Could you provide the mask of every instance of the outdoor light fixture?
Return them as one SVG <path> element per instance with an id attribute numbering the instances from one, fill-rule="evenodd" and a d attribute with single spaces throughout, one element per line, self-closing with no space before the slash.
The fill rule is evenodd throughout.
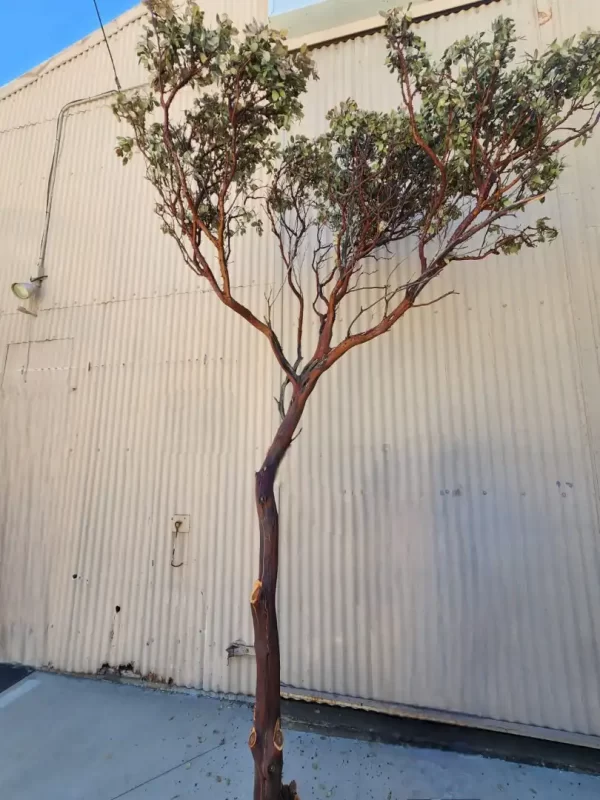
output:
<path id="1" fill-rule="evenodd" d="M 16 282 L 11 285 L 11 290 L 16 297 L 21 300 L 26 300 L 33 296 L 39 289 L 46 276 L 41 276 L 36 278 L 31 278 L 30 281 L 24 282 Z"/>

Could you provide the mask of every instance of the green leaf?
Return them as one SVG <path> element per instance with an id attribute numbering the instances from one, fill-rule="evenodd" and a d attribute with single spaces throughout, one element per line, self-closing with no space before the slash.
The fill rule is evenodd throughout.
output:
<path id="1" fill-rule="evenodd" d="M 600 101 L 600 35 L 591 32 L 530 56 L 517 54 L 519 32 L 512 20 L 498 16 L 489 32 L 463 36 L 436 60 L 406 14 L 398 10 L 386 14 L 387 67 L 400 83 L 382 111 L 363 110 L 350 98 L 329 112 L 325 132 L 310 139 L 293 128 L 302 117 L 304 96 L 315 69 L 306 45 L 291 54 L 282 42 L 282 35 L 260 22 L 251 22 L 240 36 L 224 14 L 210 27 L 198 6 L 154 0 L 154 24 L 143 32 L 137 53 L 147 76 L 148 92 L 119 93 L 112 110 L 131 135 L 117 139 L 115 151 L 124 165 L 140 149 L 148 178 L 158 193 L 157 212 L 166 233 L 175 237 L 185 259 L 200 246 L 202 258 L 212 259 L 215 240 L 220 260 L 230 258 L 233 237 L 263 230 L 255 196 L 264 194 L 270 221 L 280 222 L 279 240 L 311 263 L 315 241 L 336 243 L 324 271 L 350 269 L 355 280 L 367 264 L 379 273 L 373 285 L 385 285 L 388 264 L 381 254 L 420 240 L 441 254 L 434 270 L 488 245 L 488 254 L 513 254 L 552 240 L 557 234 L 547 220 L 531 223 L 531 207 L 555 186 L 563 167 L 561 152 L 573 130 L 575 146 L 584 146 L 596 125 L 578 117 L 578 109 Z M 210 235 L 190 241 L 196 217 Z M 166 127 L 159 105 L 172 102 L 173 112 Z M 398 105 L 402 93 L 413 102 Z M 479 212 L 478 200 L 487 197 Z M 281 133 L 291 128 L 289 139 Z"/>

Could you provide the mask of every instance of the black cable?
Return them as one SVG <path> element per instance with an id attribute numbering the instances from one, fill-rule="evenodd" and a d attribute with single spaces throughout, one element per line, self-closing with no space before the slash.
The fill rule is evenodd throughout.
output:
<path id="1" fill-rule="evenodd" d="M 121 85 L 118 77 L 114 60 L 105 31 L 103 24 L 98 6 L 96 0 L 93 0 L 94 5 L 98 19 L 104 38 L 105 43 L 108 51 L 112 66 L 114 75 L 115 81 L 118 91 L 121 91 Z"/>

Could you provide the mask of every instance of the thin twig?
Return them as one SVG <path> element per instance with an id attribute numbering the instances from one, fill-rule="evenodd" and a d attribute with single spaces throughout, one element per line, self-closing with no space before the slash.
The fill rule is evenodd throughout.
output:
<path id="1" fill-rule="evenodd" d="M 445 293 L 435 299 L 428 302 L 418 303 L 413 304 L 412 308 L 420 308 L 433 305 L 434 304 L 451 295 L 457 295 L 461 294 L 453 290 Z"/>

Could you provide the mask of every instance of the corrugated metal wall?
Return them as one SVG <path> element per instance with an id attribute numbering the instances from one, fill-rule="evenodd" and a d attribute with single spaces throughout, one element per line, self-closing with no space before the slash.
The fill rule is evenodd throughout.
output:
<path id="1" fill-rule="evenodd" d="M 281 604 L 285 679 L 292 685 L 372 699 L 600 735 L 600 593 L 598 455 L 600 441 L 598 217 L 599 140 L 589 149 L 568 154 L 573 166 L 546 207 L 562 229 L 562 238 L 554 245 L 514 259 L 500 258 L 450 269 L 430 292 L 431 299 L 453 288 L 461 294 L 434 306 L 411 312 L 392 333 L 345 358 L 325 378 L 309 404 L 303 432 L 286 462 L 281 491 L 285 526 Z M 381 109 L 400 103 L 398 87 L 383 64 L 383 44 L 377 35 L 319 50 L 319 74 L 336 77 L 313 86 L 307 104 L 306 131 L 319 130 L 326 110 L 339 99 L 352 96 L 361 104 Z M 516 17 L 524 48 L 531 50 L 589 26 L 600 27 L 600 10 L 581 2 L 577 18 L 555 2 L 551 18 L 532 2 L 501 2 L 422 24 L 429 46 L 438 51 L 454 39 L 487 27 L 500 12 Z"/>
<path id="2" fill-rule="evenodd" d="M 182 264 L 176 247 L 161 233 L 153 211 L 154 197 L 138 163 L 124 170 L 113 153 L 119 129 L 108 99 L 77 106 L 66 115 L 57 171 L 46 265 L 49 276 L 36 320 L 19 313 L 10 291 L 0 292 L 0 349 L 4 371 L 0 401 L 2 491 L 0 495 L 0 658 L 93 673 L 103 664 L 133 664 L 137 672 L 180 684 L 250 693 L 253 683 L 249 661 L 227 663 L 225 649 L 235 637 L 252 637 L 247 600 L 254 573 L 257 534 L 254 522 L 253 473 L 275 424 L 275 374 L 268 347 L 222 308 Z M 0 102 L 0 240 L 2 244 L 1 282 L 5 287 L 35 271 L 45 211 L 45 195 L 59 109 L 68 101 L 112 89 L 112 74 L 101 42 L 47 72 L 44 77 Z M 271 279 L 275 260 L 254 242 L 247 262 L 233 278 L 244 300 L 260 306 Z M 133 11 L 131 22 L 109 39 L 123 87 L 137 84 L 145 77 L 136 65 L 135 46 L 140 31 L 139 13 Z M 171 568 L 173 514 L 190 514 L 190 534 L 183 534 L 175 555 L 182 568 Z M 237 19 L 261 15 L 259 0 L 227 9 Z"/>
<path id="3" fill-rule="evenodd" d="M 310 401 L 302 433 L 284 465 L 280 485 L 283 530 L 280 604 L 284 682 L 300 690 L 462 714 L 600 736 L 600 615 L 599 549 L 600 403 L 597 187 L 600 147 L 596 142 L 570 156 L 573 166 L 546 207 L 563 231 L 560 241 L 525 258 L 452 268 L 435 289 L 456 289 L 461 295 L 410 314 L 392 334 L 338 363 Z M 0 292 L 0 363 L 5 363 L 0 398 L 0 658 L 93 673 L 103 664 L 133 664 L 140 673 L 212 690 L 252 692 L 252 661 L 226 658 L 225 647 L 235 639 L 252 640 L 247 601 L 255 570 L 257 538 L 252 497 L 253 474 L 277 422 L 272 397 L 279 379 L 271 356 L 259 337 L 221 307 L 186 270 L 152 214 L 153 195 L 135 162 L 124 171 L 111 152 L 119 129 L 105 100 L 73 108 L 65 120 L 48 247 L 46 284 L 37 319 L 18 313 L 9 291 Z M 112 88 L 107 52 L 91 41 L 71 59 L 0 101 L 0 282 L 6 286 L 33 271 L 43 224 L 46 185 L 59 109 L 65 102 Z M 369 36 L 315 50 L 321 79 L 308 93 L 304 131 L 322 130 L 326 110 L 345 96 L 377 109 L 399 102 L 397 87 L 383 65 L 383 38 Z M 514 15 L 529 50 L 589 25 L 600 28 L 600 9 L 581 1 L 578 14 L 567 13 L 568 2 L 503 1 L 422 24 L 433 48 L 488 25 L 499 12 Z M 279 268 L 271 241 L 247 238 L 237 252 L 234 279 L 244 299 L 258 309 Z M 129 24 L 110 39 L 123 86 L 140 82 L 133 51 L 140 25 L 134 11 Z M 190 514 L 190 530 L 177 543 L 173 569 L 173 514 Z M 261 15 L 259 0 L 243 4 L 246 17 Z"/>

